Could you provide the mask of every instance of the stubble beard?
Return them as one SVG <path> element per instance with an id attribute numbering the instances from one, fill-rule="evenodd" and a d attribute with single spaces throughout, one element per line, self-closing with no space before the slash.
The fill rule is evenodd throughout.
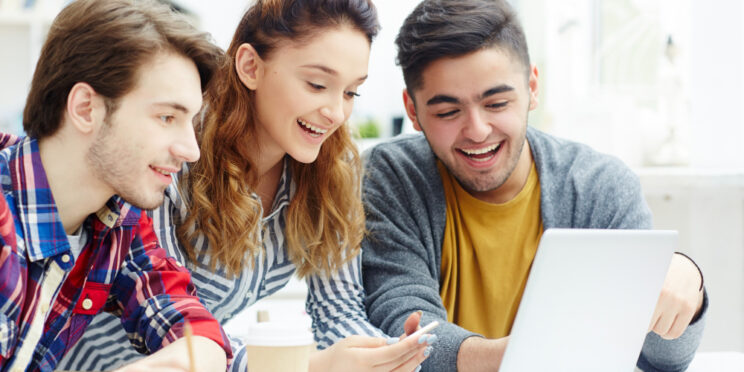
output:
<path id="1" fill-rule="evenodd" d="M 115 193 L 127 202 L 141 209 L 150 210 L 162 205 L 164 197 L 164 190 L 149 198 L 146 190 L 140 190 L 137 186 L 137 178 L 142 176 L 136 167 L 140 160 L 135 153 L 136 149 L 127 143 L 123 143 L 120 139 L 115 138 L 112 125 L 122 125 L 113 123 L 107 118 L 102 125 L 101 129 L 86 155 L 86 161 L 91 168 L 93 173 L 100 181 L 113 189 Z"/>
<path id="2" fill-rule="evenodd" d="M 483 193 L 498 189 L 508 180 L 515 170 L 519 162 L 526 140 L 526 123 L 524 128 L 517 141 L 510 142 L 508 148 L 510 152 L 507 156 L 508 160 L 505 167 L 498 169 L 490 169 L 479 173 L 475 175 L 461 170 L 456 164 L 451 164 L 444 160 L 446 157 L 436 155 L 463 188 L 470 193 Z M 516 146 L 511 146 L 516 143 Z"/>

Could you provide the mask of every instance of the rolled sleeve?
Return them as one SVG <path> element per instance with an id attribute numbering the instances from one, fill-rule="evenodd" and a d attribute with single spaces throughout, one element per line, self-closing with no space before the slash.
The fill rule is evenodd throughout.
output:
<path id="1" fill-rule="evenodd" d="M 149 354 L 184 336 L 184 325 L 187 320 L 192 326 L 193 334 L 209 338 L 221 346 L 226 353 L 229 362 L 232 358 L 232 350 L 226 334 L 218 322 L 196 295 L 196 289 L 191 280 L 190 273 L 159 247 L 150 218 L 143 214 L 133 240 L 130 251 L 112 288 L 112 294 L 121 313 L 121 322 L 133 346 L 140 352 Z"/>

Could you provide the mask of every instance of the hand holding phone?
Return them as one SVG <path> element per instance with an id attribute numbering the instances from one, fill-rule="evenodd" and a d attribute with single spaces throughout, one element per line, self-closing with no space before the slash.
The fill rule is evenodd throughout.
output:
<path id="1" fill-rule="evenodd" d="M 418 338 L 423 335 L 426 334 L 435 328 L 439 325 L 439 321 L 434 321 L 422 327 L 410 335 L 409 335 L 405 337 L 410 337 L 416 339 L 418 342 Z"/>

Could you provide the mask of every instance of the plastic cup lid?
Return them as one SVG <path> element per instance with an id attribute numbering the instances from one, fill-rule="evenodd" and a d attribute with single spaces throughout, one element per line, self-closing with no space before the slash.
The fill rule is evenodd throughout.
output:
<path id="1" fill-rule="evenodd" d="M 299 324 L 272 322 L 266 322 L 262 323 L 250 324 L 247 330 L 247 334 L 244 338 L 246 345 L 259 346 L 298 346 L 311 345 L 314 341 L 313 334 L 305 327 Z"/>

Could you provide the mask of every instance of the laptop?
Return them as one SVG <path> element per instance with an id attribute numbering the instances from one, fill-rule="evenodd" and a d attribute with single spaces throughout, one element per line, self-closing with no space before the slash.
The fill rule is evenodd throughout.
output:
<path id="1" fill-rule="evenodd" d="M 669 266 L 677 244 L 677 232 L 653 230 L 614 230 L 548 229 L 543 234 L 523 294 L 500 370 L 502 372 L 590 372 L 630 372 L 634 371 Z"/>

